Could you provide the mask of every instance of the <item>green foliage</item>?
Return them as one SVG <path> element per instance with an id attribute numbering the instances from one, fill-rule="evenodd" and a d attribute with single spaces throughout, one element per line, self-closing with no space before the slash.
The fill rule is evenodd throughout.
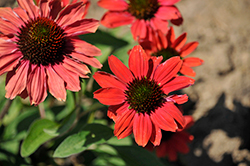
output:
<path id="1" fill-rule="evenodd" d="M 53 157 L 61 157 L 59 158 L 67 157 L 74 154 L 79 153 L 87 149 L 90 145 L 94 144 L 98 144 L 106 142 L 106 141 L 112 137 L 112 130 L 106 126 L 99 124 L 88 124 L 78 133 L 70 136 L 65 139 L 59 146 L 55 151 Z"/>
<path id="2" fill-rule="evenodd" d="M 164 166 L 164 164 L 153 154 L 147 151 L 141 147 L 135 146 L 113 146 L 113 147 L 121 157 L 126 163 L 126 165 L 133 166 L 150 166 L 155 165 L 160 166 Z"/>
<path id="3" fill-rule="evenodd" d="M 95 159 L 92 164 L 97 166 L 100 165 L 109 165 L 116 166 L 114 165 L 125 166 L 150 166 L 154 165 L 161 166 L 168 166 L 168 163 L 167 165 L 162 163 L 159 158 L 158 159 L 155 155 L 141 147 L 129 144 L 130 145 L 123 145 L 124 142 L 117 145 L 115 145 L 107 144 L 99 146 L 95 151 L 96 155 L 97 153 L 98 158 Z M 111 140 L 107 141 L 110 142 L 110 141 Z"/>
<path id="4" fill-rule="evenodd" d="M 37 120 L 33 123 L 32 124 L 30 128 L 27 136 L 24 140 L 21 147 L 21 156 L 26 157 L 30 155 L 41 145 L 47 141 L 57 136 L 59 134 L 55 132 L 58 128 L 60 126 L 56 123 L 47 119 L 41 119 Z"/>

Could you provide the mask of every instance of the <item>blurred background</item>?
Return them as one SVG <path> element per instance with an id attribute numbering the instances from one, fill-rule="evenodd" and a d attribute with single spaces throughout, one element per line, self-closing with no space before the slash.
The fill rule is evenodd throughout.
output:
<path id="1" fill-rule="evenodd" d="M 196 83 L 191 87 L 184 89 L 184 93 L 188 94 L 190 101 L 184 105 L 184 112 L 193 116 L 196 122 L 190 131 L 194 136 L 194 140 L 190 145 L 190 154 L 181 156 L 181 160 L 187 166 L 250 166 L 250 67 L 250 0 L 182 0 L 176 4 L 182 14 L 184 21 L 180 27 L 174 26 L 176 37 L 187 31 L 187 42 L 198 41 L 200 45 L 189 57 L 198 57 L 204 60 L 204 65 L 194 68 L 196 75 L 195 79 Z M 98 19 L 104 14 L 105 10 L 96 5 L 97 0 L 91 0 L 91 7 L 87 16 Z M 125 30 L 129 31 L 129 27 L 124 27 Z M 174 163 L 177 165 L 183 165 L 180 163 Z M 102 25 L 100 29 L 105 29 Z"/>
<path id="2" fill-rule="evenodd" d="M 187 32 L 187 42 L 198 41 L 200 46 L 189 56 L 198 57 L 204 60 L 204 65 L 194 68 L 197 74 L 195 78 L 196 82 L 193 86 L 183 90 L 190 97 L 190 101 L 183 106 L 185 114 L 193 115 L 196 122 L 189 132 L 194 135 L 194 140 L 190 145 L 190 153 L 180 156 L 180 161 L 172 165 L 181 166 L 250 166 L 250 37 L 250 0 L 182 0 L 176 4 L 182 14 L 184 21 L 182 25 L 178 27 L 174 26 L 177 37 L 184 32 Z M 97 0 L 90 0 L 91 4 L 87 18 L 94 18 L 100 20 L 105 11 L 96 4 Z M 0 0 L 0 7 L 7 6 L 12 7 L 16 5 L 15 0 Z M 102 26 L 99 28 L 104 31 L 110 31 Z M 124 27 L 124 32 L 129 31 L 129 27 Z"/>

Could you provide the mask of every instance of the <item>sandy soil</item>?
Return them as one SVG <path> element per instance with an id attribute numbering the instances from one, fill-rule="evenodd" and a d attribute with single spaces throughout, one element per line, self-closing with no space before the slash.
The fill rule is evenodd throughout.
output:
<path id="1" fill-rule="evenodd" d="M 203 66 L 198 67 L 195 69 L 197 73 L 196 80 L 196 84 L 184 91 L 190 96 L 191 101 L 194 102 L 192 114 L 197 121 L 191 131 L 194 135 L 195 139 L 191 146 L 191 152 L 182 159 L 189 166 L 214 166 L 218 165 L 223 166 L 245 166 L 250 165 L 250 154 L 249 150 L 250 146 L 250 132 L 249 130 L 250 122 L 250 42 L 249 38 L 250 32 L 250 1 L 248 0 L 188 0 L 183 0 L 177 4 L 183 15 L 185 21 L 183 25 L 178 28 L 179 32 L 187 32 L 189 41 L 197 40 L 200 44 L 198 48 L 192 55 L 193 56 L 202 58 L 205 62 Z"/>

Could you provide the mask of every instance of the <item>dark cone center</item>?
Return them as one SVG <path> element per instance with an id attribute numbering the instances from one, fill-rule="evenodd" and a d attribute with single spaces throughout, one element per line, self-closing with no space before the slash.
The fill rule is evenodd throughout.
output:
<path id="1" fill-rule="evenodd" d="M 157 0 L 129 0 L 129 4 L 128 11 L 131 15 L 135 16 L 137 19 L 141 19 L 148 20 L 154 17 L 154 15 L 157 11 L 160 5 L 159 4 Z"/>
<path id="2" fill-rule="evenodd" d="M 20 32 L 18 36 L 17 36 L 19 39 L 17 43 L 19 48 L 23 55 L 23 59 L 29 60 L 32 64 L 45 65 L 53 64 L 58 63 L 62 61 L 64 57 L 63 55 L 65 42 L 65 37 L 63 29 L 54 22 L 54 21 L 44 17 L 39 17 L 35 19 L 27 22 L 25 25 L 20 28 Z"/>
<path id="3" fill-rule="evenodd" d="M 171 58 L 172 57 L 181 55 L 176 51 L 176 50 L 171 47 L 167 47 L 166 49 L 163 49 L 151 55 L 153 56 L 157 56 L 155 57 L 162 56 L 163 56 L 163 61 L 167 61 L 166 60 Z"/>
<path id="4" fill-rule="evenodd" d="M 154 80 L 150 80 L 145 77 L 140 79 L 137 78 L 133 80 L 133 81 L 129 83 L 127 88 L 129 88 L 125 91 L 126 97 L 126 99 L 130 106 L 130 109 L 133 109 L 137 111 L 138 112 L 145 112 L 149 113 L 152 111 L 153 111 L 159 107 L 163 106 L 162 105 L 165 101 L 164 97 L 165 95 L 161 89 L 161 88 Z"/>

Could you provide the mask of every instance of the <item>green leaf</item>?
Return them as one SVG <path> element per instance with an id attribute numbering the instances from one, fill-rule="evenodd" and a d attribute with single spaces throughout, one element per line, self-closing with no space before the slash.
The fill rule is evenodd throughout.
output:
<path id="1" fill-rule="evenodd" d="M 58 124 L 54 122 L 47 119 L 40 119 L 31 124 L 27 137 L 24 140 L 21 147 L 21 155 L 22 157 L 26 157 L 30 155 L 41 145 L 47 141 L 55 137 L 58 134 L 55 134 L 56 131 L 59 126 Z"/>
<path id="2" fill-rule="evenodd" d="M 121 157 L 126 163 L 127 166 L 164 166 L 164 164 L 152 153 L 151 153 L 145 149 L 141 148 L 143 147 L 133 146 L 113 146 Z"/>
<path id="3" fill-rule="evenodd" d="M 126 137 L 122 139 L 118 139 L 117 137 L 113 137 L 106 142 L 111 145 L 115 145 L 119 146 L 117 145 L 122 146 L 129 146 L 133 144 L 133 142 L 131 138 L 132 137 Z"/>
<path id="4" fill-rule="evenodd" d="M 5 97 L 5 92 L 6 94 L 5 89 L 5 80 L 4 82 L 5 78 L 4 79 L 5 75 L 1 75 L 0 78 L 0 95 L 1 93 L 0 98 L 0 113 L 7 100 Z"/>
<path id="5" fill-rule="evenodd" d="M 22 108 L 22 104 L 20 100 L 20 98 L 15 98 L 17 99 L 13 100 L 11 105 L 9 109 L 8 108 L 8 113 L 4 116 L 3 120 L 3 124 L 6 126 L 12 122 L 15 121 L 15 120 L 20 113 L 20 112 Z"/>
<path id="6" fill-rule="evenodd" d="M 118 38 L 109 33 L 98 29 L 95 33 L 81 35 L 79 36 L 80 38 L 81 39 L 94 45 L 104 45 L 114 47 L 112 48 L 117 49 L 124 46 L 128 44 L 128 42 Z"/>
<path id="7" fill-rule="evenodd" d="M 61 134 L 68 131 L 72 126 L 72 125 L 76 119 L 76 112 L 74 111 L 66 117 L 62 122 L 60 128 L 56 131 L 60 134 Z"/>
<path id="8" fill-rule="evenodd" d="M 32 123 L 36 119 L 40 117 L 37 107 L 24 107 L 25 111 L 21 113 L 9 124 L 4 128 L 4 134 L 2 137 L 2 139 L 6 141 L 7 140 L 13 139 L 16 140 L 22 140 L 27 136 L 27 132 L 29 128 L 29 127 Z M 0 141 L 2 141 L 1 139 Z"/>
<path id="9" fill-rule="evenodd" d="M 106 142 L 109 139 L 113 136 L 112 129 L 111 129 L 106 126 L 99 124 L 87 124 L 82 130 L 82 131 L 77 134 L 72 135 L 66 138 L 57 148 L 54 153 L 53 157 L 64 158 L 62 157 L 67 157 L 74 154 L 79 153 L 87 149 L 90 145 L 94 144 L 98 144 Z"/>
<path id="10" fill-rule="evenodd" d="M 92 165 L 95 166 L 106 166 L 104 165 L 113 166 L 126 166 L 125 162 L 120 158 L 119 157 L 107 156 L 109 157 L 103 156 L 99 156 L 93 161 Z"/>

